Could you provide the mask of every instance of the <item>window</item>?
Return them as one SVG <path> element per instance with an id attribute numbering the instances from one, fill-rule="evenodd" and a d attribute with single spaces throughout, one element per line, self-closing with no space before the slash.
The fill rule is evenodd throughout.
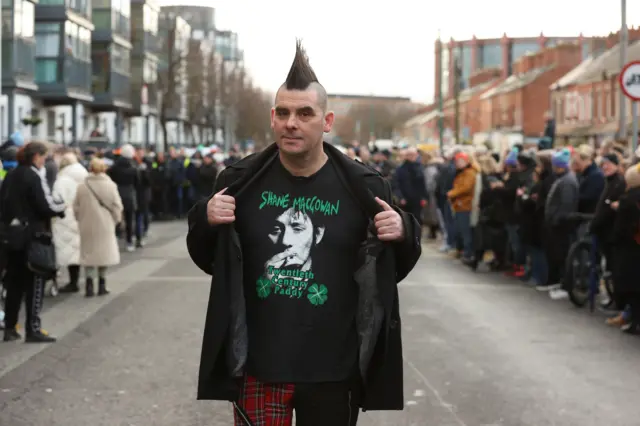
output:
<path id="1" fill-rule="evenodd" d="M 38 23 L 35 25 L 36 41 L 36 57 L 57 57 L 60 53 L 60 24 L 56 23 L 55 24 L 49 23 Z"/>
<path id="2" fill-rule="evenodd" d="M 144 65 L 143 76 L 144 82 L 148 84 L 152 84 L 156 82 L 157 78 L 158 66 L 156 62 L 146 59 Z"/>
<path id="3" fill-rule="evenodd" d="M 539 44 L 536 42 L 516 42 L 518 41 L 512 43 L 511 50 L 511 61 L 512 63 L 516 61 L 521 57 L 529 53 L 534 53 L 538 52 L 539 48 Z"/>
<path id="4" fill-rule="evenodd" d="M 79 45 L 78 34 L 79 26 L 71 21 L 66 21 L 65 26 L 65 52 L 70 55 L 76 57 L 79 52 Z"/>
<path id="5" fill-rule="evenodd" d="M 93 48 L 91 57 L 92 71 L 92 86 L 93 92 L 101 93 L 108 92 L 110 85 L 109 83 L 111 63 L 109 55 L 109 51 L 107 47 L 98 45 Z"/>
<path id="6" fill-rule="evenodd" d="M 92 20 L 96 30 L 101 29 L 112 29 L 112 11 L 107 9 L 100 9 L 98 10 L 93 10 L 92 15 Z"/>
<path id="7" fill-rule="evenodd" d="M 24 38 L 34 38 L 35 7 L 34 4 L 28 1 L 22 1 L 22 12 L 21 19 L 22 17 L 21 27 L 22 31 L 20 35 Z"/>
<path id="8" fill-rule="evenodd" d="M 56 115 L 55 110 L 47 110 L 47 132 L 48 136 L 52 137 L 55 135 L 56 123 Z"/>
<path id="9" fill-rule="evenodd" d="M 113 70 L 119 73 L 126 74 L 130 74 L 130 53 L 128 49 L 120 45 L 114 44 L 111 49 L 111 59 Z"/>
<path id="10" fill-rule="evenodd" d="M 22 32 L 22 10 L 23 0 L 16 0 L 14 3 L 14 17 L 13 36 L 19 36 Z"/>
<path id="11" fill-rule="evenodd" d="M 111 1 L 109 0 L 92 0 L 91 3 L 93 9 L 111 9 Z"/>
<path id="12" fill-rule="evenodd" d="M 53 83 L 57 81 L 58 67 L 59 59 L 50 59 L 36 58 L 36 72 L 35 79 L 37 83 Z"/>
<path id="13" fill-rule="evenodd" d="M 158 24 L 159 16 L 157 11 L 147 4 L 145 4 L 144 9 L 144 27 L 145 31 L 152 33 L 154 35 L 158 33 Z"/>
<path id="14" fill-rule="evenodd" d="M 461 70 L 461 89 L 466 89 L 469 85 L 469 79 L 471 72 L 473 68 L 472 59 L 472 50 L 471 46 L 466 45 L 462 47 L 461 64 L 460 63 Z"/>
<path id="15" fill-rule="evenodd" d="M 482 68 L 489 68 L 500 67 L 502 64 L 502 46 L 498 43 L 490 43 L 484 45 L 482 50 L 481 59 L 481 64 Z"/>

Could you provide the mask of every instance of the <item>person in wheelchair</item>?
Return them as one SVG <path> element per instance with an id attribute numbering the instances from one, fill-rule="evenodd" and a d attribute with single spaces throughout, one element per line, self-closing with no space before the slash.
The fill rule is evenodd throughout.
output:
<path id="1" fill-rule="evenodd" d="M 614 207 L 626 189 L 626 183 L 624 177 L 619 168 L 620 159 L 618 155 L 614 153 L 610 153 L 602 156 L 600 166 L 605 177 L 606 184 L 603 192 L 596 206 L 594 217 L 589 226 L 589 233 L 592 237 L 594 243 L 605 258 L 608 272 L 610 272 L 614 261 L 612 233 L 616 215 L 616 211 Z M 623 303 L 618 296 L 614 282 L 614 300 L 612 301 L 618 311 L 622 311 L 625 307 Z M 621 314 L 607 321 L 612 325 L 617 325 L 621 326 L 623 323 L 623 318 Z"/>

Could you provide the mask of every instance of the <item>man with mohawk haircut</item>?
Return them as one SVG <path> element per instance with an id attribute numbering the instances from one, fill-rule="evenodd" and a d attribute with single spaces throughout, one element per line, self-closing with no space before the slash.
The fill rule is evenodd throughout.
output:
<path id="1" fill-rule="evenodd" d="M 323 134 L 331 131 L 335 116 L 327 108 L 327 94 L 312 68 L 299 40 L 294 60 L 284 84 L 278 90 L 271 113 L 271 124 L 276 140 L 273 145 L 226 168 L 218 177 L 213 195 L 195 205 L 189 214 L 188 250 L 194 263 L 212 277 L 199 372 L 198 399 L 233 401 L 236 425 L 291 426 L 294 412 L 298 426 L 356 425 L 359 410 L 401 410 L 404 406 L 401 332 L 397 285 L 412 270 L 421 255 L 420 228 L 414 217 L 391 205 L 391 190 L 387 181 L 374 170 L 345 156 L 333 146 L 323 142 Z"/>

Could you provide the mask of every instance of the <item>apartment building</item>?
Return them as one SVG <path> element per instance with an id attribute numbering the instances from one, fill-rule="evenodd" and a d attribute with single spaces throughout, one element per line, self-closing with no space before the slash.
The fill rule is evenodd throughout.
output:
<path id="1" fill-rule="evenodd" d="M 0 99 L 0 140 L 4 140 L 15 131 L 20 131 L 26 139 L 37 138 L 65 144 L 88 139 L 93 133 L 105 136 L 115 143 L 164 143 L 165 134 L 160 118 L 163 101 L 167 123 L 167 144 L 197 143 L 214 140 L 215 129 L 200 130 L 210 125 L 203 117 L 188 132 L 202 136 L 196 141 L 187 138 L 188 104 L 187 100 L 188 72 L 186 60 L 194 33 L 188 22 L 173 11 L 164 12 L 154 0 L 3 0 L 2 65 L 2 95 Z M 171 93 L 161 93 L 162 74 L 177 60 L 176 82 Z M 210 55 L 217 43 L 211 35 L 210 40 L 197 44 L 200 55 Z M 201 18 L 208 11 L 212 35 L 216 33 L 213 23 L 214 8 L 200 7 L 204 10 L 193 15 Z M 172 56 L 168 57 L 169 44 Z"/>

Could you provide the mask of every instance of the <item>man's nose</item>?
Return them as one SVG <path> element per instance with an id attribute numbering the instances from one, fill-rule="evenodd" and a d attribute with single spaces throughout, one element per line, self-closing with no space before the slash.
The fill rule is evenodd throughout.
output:
<path id="1" fill-rule="evenodd" d="M 291 114 L 288 119 L 286 123 L 287 128 L 292 129 L 290 128 L 294 128 L 294 129 L 298 127 L 298 120 L 296 115 L 295 114 Z"/>

